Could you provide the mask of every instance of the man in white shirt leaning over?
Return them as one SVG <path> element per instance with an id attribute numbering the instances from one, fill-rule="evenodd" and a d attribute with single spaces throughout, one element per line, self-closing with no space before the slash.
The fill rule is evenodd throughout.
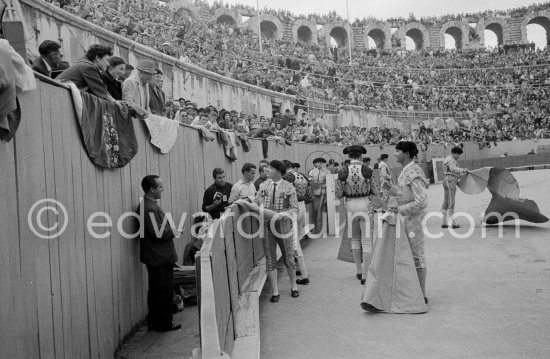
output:
<path id="1" fill-rule="evenodd" d="M 245 163 L 243 166 L 241 171 L 244 177 L 233 185 L 228 202 L 230 204 L 240 199 L 248 199 L 252 202 L 254 199 L 256 193 L 256 189 L 253 182 L 255 177 L 256 171 L 256 166 L 251 163 Z"/>

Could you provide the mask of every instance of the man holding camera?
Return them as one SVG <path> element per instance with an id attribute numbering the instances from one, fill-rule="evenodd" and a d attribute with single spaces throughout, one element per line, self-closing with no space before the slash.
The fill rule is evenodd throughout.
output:
<path id="1" fill-rule="evenodd" d="M 232 184 L 225 181 L 226 177 L 224 169 L 216 168 L 213 171 L 214 184 L 207 188 L 204 193 L 202 208 L 203 212 L 208 212 L 213 219 L 219 219 L 221 215 L 229 204 L 228 200 L 231 194 Z"/>

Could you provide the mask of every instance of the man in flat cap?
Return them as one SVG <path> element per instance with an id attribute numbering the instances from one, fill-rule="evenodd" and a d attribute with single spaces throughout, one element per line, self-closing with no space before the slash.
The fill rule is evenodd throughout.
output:
<path id="1" fill-rule="evenodd" d="M 299 297 L 296 279 L 294 260 L 293 225 L 295 224 L 299 210 L 296 191 L 293 185 L 281 177 L 286 174 L 286 166 L 282 161 L 274 160 L 269 163 L 268 172 L 268 179 L 261 184 L 255 198 L 255 204 L 261 208 L 277 212 L 270 220 L 265 220 L 263 226 L 263 243 L 266 260 L 266 268 L 272 289 L 272 293 L 271 302 L 278 302 L 280 297 L 278 288 L 277 277 L 277 258 L 276 247 L 278 244 L 291 282 L 291 297 Z"/>
<path id="2" fill-rule="evenodd" d="M 317 158 L 313 160 L 314 168 L 309 171 L 308 178 L 313 190 L 313 214 L 315 227 L 313 233 L 317 234 L 321 233 L 323 226 L 323 213 L 326 212 L 326 176 L 331 173 L 325 168 L 327 161 L 323 158 Z"/>
<path id="3" fill-rule="evenodd" d="M 343 190 L 343 194 L 346 199 L 347 222 L 348 232 L 351 225 L 351 245 L 354 261 L 356 265 L 356 278 L 361 281 L 361 285 L 365 283 L 373 252 L 374 217 L 372 205 L 369 197 L 375 190 L 372 184 L 372 176 L 373 170 L 362 161 L 362 155 L 366 154 L 367 150 L 364 147 L 357 145 L 345 147 L 343 153 L 349 157 L 350 161 L 349 166 L 345 166 L 338 172 L 338 179 L 341 183 Z"/>
<path id="4" fill-rule="evenodd" d="M 149 84 L 156 72 L 154 61 L 146 60 L 138 60 L 137 71 L 133 73 L 129 78 L 124 81 L 122 88 L 122 95 L 123 101 L 131 103 L 136 110 L 139 117 L 145 118 L 149 109 L 150 96 L 149 89 Z"/>

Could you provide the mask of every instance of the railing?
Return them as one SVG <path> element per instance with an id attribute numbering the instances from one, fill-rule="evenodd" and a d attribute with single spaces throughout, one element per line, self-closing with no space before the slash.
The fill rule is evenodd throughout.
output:
<path id="1" fill-rule="evenodd" d="M 220 218 L 212 223 L 200 253 L 200 258 L 197 262 L 199 277 L 201 347 L 194 350 L 194 358 L 208 359 L 233 357 L 238 358 L 259 358 L 260 343 L 259 330 L 259 296 L 266 280 L 265 263 L 262 242 L 256 238 L 250 238 L 250 234 L 257 233 L 260 224 L 257 219 L 249 216 L 241 217 L 240 207 L 233 205 Z"/>

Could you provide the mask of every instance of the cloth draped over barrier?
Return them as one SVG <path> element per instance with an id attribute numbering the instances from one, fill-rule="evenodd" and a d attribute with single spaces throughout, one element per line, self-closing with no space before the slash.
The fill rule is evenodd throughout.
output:
<path id="1" fill-rule="evenodd" d="M 463 192 L 471 195 L 475 195 L 482 192 L 487 188 L 493 196 L 487 208 L 483 219 L 486 224 L 495 224 L 506 221 L 520 219 L 534 223 L 542 223 L 546 222 L 550 219 L 541 213 L 535 201 L 528 199 L 520 198 L 520 189 L 517 181 L 511 172 L 504 168 L 496 167 L 491 168 L 487 167 L 472 171 L 460 178 L 459 187 Z"/>
<path id="2" fill-rule="evenodd" d="M 65 84 L 70 86 L 72 98 L 85 147 L 87 153 L 92 162 L 98 166 L 106 168 L 117 168 L 124 167 L 137 153 L 138 149 L 138 145 L 133 124 L 133 120 L 130 115 L 128 107 L 124 106 L 119 106 L 114 103 L 108 102 L 88 93 L 80 92 L 74 83 L 68 82 Z"/>
<path id="3" fill-rule="evenodd" d="M 150 142 L 159 149 L 162 154 L 167 154 L 176 142 L 178 137 L 178 130 L 180 125 L 178 121 L 171 120 L 167 118 L 151 114 L 145 118 L 145 122 L 149 131 L 151 137 Z"/>

